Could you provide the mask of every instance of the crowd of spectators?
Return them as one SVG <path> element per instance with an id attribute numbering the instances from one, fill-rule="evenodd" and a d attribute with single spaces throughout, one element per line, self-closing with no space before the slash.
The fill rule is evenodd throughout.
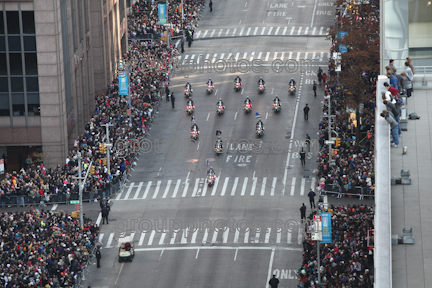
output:
<path id="1" fill-rule="evenodd" d="M 36 163 L 29 155 L 23 163 L 21 170 L 6 173 L 5 178 L 0 183 L 0 205 L 4 206 L 38 204 L 42 202 L 63 202 L 71 200 L 78 200 L 79 188 L 78 181 L 72 178 L 78 175 L 78 166 L 77 153 L 81 152 L 85 172 L 91 160 L 95 166 L 95 175 L 90 175 L 84 186 L 84 199 L 91 200 L 95 197 L 106 197 L 111 188 L 123 180 L 134 160 L 133 149 L 129 149 L 123 145 L 115 145 L 120 141 L 133 139 L 140 140 L 145 137 L 147 128 L 160 102 L 162 94 L 169 85 L 171 66 L 177 50 L 161 41 L 136 41 L 132 40 L 123 58 L 128 60 L 130 75 L 130 88 L 131 100 L 130 104 L 127 96 L 119 95 L 118 79 L 108 85 L 106 94 L 95 96 L 95 109 L 94 114 L 75 143 L 64 163 L 59 164 L 54 168 L 44 167 L 43 163 Z M 141 33 L 154 32 L 158 33 L 168 28 L 157 24 L 157 1 L 141 1 L 134 4 L 132 13 L 128 18 L 130 35 L 137 35 Z M 181 1 L 170 2 L 168 7 L 169 15 L 169 23 L 174 18 L 174 28 L 169 30 L 173 33 L 185 25 L 191 25 L 199 12 L 201 1 L 185 1 L 185 21 L 181 22 L 181 16 L 178 9 Z M 105 143 L 107 139 L 105 126 L 101 126 L 108 123 L 113 124 L 109 129 L 110 142 L 112 143 L 109 172 L 106 164 L 101 159 L 108 157 L 98 149 L 101 143 Z"/>
<path id="2" fill-rule="evenodd" d="M 72 287 L 78 280 L 80 274 L 83 270 L 92 252 L 99 229 L 95 223 L 87 219 L 84 224 L 84 233 L 80 231 L 80 223 L 64 212 L 57 213 L 33 210 L 28 212 L 4 213 L 0 214 L 0 287 L 10 288 L 15 287 Z"/>
<path id="3" fill-rule="evenodd" d="M 332 215 L 331 220 L 332 244 L 320 244 L 320 266 L 321 282 L 323 286 L 328 288 L 357 287 L 365 288 L 373 286 L 373 235 L 368 232 L 374 229 L 374 206 L 358 205 L 351 205 L 335 207 L 331 204 Z M 303 256 L 302 267 L 298 269 L 297 278 L 302 288 L 317 287 L 318 275 L 318 270 L 316 242 L 311 240 L 309 236 L 303 240 Z"/>

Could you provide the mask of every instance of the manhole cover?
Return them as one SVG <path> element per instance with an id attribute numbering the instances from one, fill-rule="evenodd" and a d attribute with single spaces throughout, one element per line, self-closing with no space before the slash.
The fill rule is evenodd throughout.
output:
<path id="1" fill-rule="evenodd" d="M 285 136 L 285 139 L 290 139 L 290 136 Z"/>

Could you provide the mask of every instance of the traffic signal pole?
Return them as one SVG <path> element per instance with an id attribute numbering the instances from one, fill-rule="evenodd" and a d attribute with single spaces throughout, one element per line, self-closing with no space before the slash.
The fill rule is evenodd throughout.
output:
<path id="1" fill-rule="evenodd" d="M 110 150 L 111 146 L 109 134 L 109 127 L 114 125 L 110 123 L 107 123 L 100 126 L 106 126 L 106 135 L 107 139 L 105 145 L 106 145 L 107 155 L 107 163 L 108 173 L 111 174 L 110 169 Z"/>
<path id="2" fill-rule="evenodd" d="M 328 124 L 329 132 L 328 130 L 329 136 L 328 135 L 329 145 L 329 167 L 331 167 L 332 159 L 331 150 L 332 152 L 332 146 L 331 142 L 332 136 L 332 129 L 331 110 L 331 97 L 329 93 L 328 96 L 328 118 L 329 126 Z"/>

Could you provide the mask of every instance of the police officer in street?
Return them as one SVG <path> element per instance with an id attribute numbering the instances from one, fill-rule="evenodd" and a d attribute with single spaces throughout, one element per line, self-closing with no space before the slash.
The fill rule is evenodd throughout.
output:
<path id="1" fill-rule="evenodd" d="M 305 120 L 308 120 L 308 115 L 310 108 L 309 109 L 308 105 L 307 103 L 303 110 L 304 112 L 304 116 Z"/>
<path id="2" fill-rule="evenodd" d="M 270 279 L 269 284 L 271 288 L 277 288 L 279 283 L 279 281 L 276 277 L 276 274 L 275 276 L 274 274 L 272 279 Z"/>
<path id="3" fill-rule="evenodd" d="M 303 219 L 306 219 L 306 210 L 307 208 L 304 203 L 302 203 L 302 207 L 300 208 L 301 216 L 301 220 L 303 223 Z"/>
<path id="4" fill-rule="evenodd" d="M 100 247 L 98 246 L 96 251 L 97 267 L 98 268 L 100 268 L 101 267 L 100 262 L 101 256 Z"/>
<path id="5" fill-rule="evenodd" d="M 305 161 L 306 155 L 302 147 L 302 151 L 300 153 L 300 158 L 302 166 L 305 166 Z"/>

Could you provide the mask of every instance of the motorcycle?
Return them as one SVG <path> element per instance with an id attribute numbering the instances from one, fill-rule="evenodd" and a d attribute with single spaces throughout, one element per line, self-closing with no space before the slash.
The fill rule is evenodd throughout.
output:
<path id="1" fill-rule="evenodd" d="M 244 111 L 247 113 L 251 112 L 252 108 L 251 104 L 250 103 L 246 103 L 244 107 Z"/>
<path id="2" fill-rule="evenodd" d="M 291 84 L 288 90 L 290 95 L 294 95 L 296 92 L 296 87 L 292 85 Z"/>
<path id="3" fill-rule="evenodd" d="M 220 105 L 217 107 L 217 111 L 218 115 L 220 115 L 224 113 L 224 106 Z"/>
<path id="4" fill-rule="evenodd" d="M 263 93 L 265 90 L 265 85 L 258 85 L 258 91 L 259 93 Z"/>
<path id="5" fill-rule="evenodd" d="M 213 87 L 214 89 L 213 85 L 207 85 L 207 89 L 206 90 L 207 94 L 211 94 L 213 91 Z"/>
<path id="6" fill-rule="evenodd" d="M 197 130 L 192 130 L 191 133 L 191 139 L 196 140 L 197 140 L 199 135 L 199 131 Z"/>
<path id="7" fill-rule="evenodd" d="M 213 186 L 215 181 L 215 177 L 213 173 L 207 173 L 207 181 L 208 187 L 212 187 Z"/>
<path id="8" fill-rule="evenodd" d="M 217 155 L 218 156 L 223 153 L 223 149 L 221 144 L 218 144 L 215 148 L 215 152 Z"/>
<path id="9" fill-rule="evenodd" d="M 281 111 L 281 106 L 280 102 L 276 102 L 274 103 L 273 104 L 273 110 L 277 113 Z"/>
<path id="10" fill-rule="evenodd" d="M 187 98 L 191 96 L 192 94 L 192 90 L 188 88 L 187 88 L 184 90 L 185 94 L 186 99 Z"/>
<path id="11" fill-rule="evenodd" d="M 258 137 L 259 137 L 263 136 L 264 132 L 264 128 L 262 127 L 257 127 L 256 129 L 256 133 Z"/>
<path id="12" fill-rule="evenodd" d="M 234 87 L 236 91 L 237 92 L 241 90 L 242 86 L 241 82 L 236 82 L 235 85 L 235 87 Z"/>
<path id="13" fill-rule="evenodd" d="M 194 106 L 191 105 L 187 105 L 186 108 L 187 113 L 190 115 L 194 112 Z"/>

